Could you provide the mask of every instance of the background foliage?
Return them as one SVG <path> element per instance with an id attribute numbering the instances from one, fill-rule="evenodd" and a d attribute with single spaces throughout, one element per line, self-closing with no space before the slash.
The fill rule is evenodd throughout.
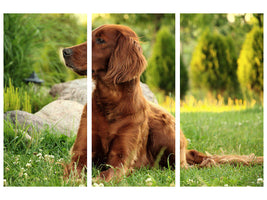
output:
<path id="1" fill-rule="evenodd" d="M 147 78 L 147 82 L 151 88 L 156 88 L 154 87 L 164 90 L 168 95 L 168 92 L 174 93 L 175 91 L 175 37 L 169 31 L 168 27 L 162 26 L 156 35 L 156 39 L 155 43 L 153 47 L 153 52 L 149 60 L 148 61 L 148 67 L 146 73 Z"/>
<path id="2" fill-rule="evenodd" d="M 236 73 L 235 72 L 237 68 L 235 51 L 232 39 L 221 35 L 216 33 L 210 33 L 209 31 L 205 31 L 201 37 L 196 47 L 195 47 L 190 65 L 191 85 L 194 88 L 204 88 L 210 91 L 216 91 L 217 94 L 222 94 L 226 92 L 233 95 L 236 90 L 238 85 Z"/>
<path id="3" fill-rule="evenodd" d="M 186 96 L 186 92 L 188 89 L 188 72 L 183 60 L 182 56 L 180 54 L 180 97 L 183 98 L 184 98 L 185 94 Z"/>
<path id="4" fill-rule="evenodd" d="M 57 83 L 73 79 L 76 75 L 65 67 L 63 62 L 60 60 L 61 48 L 71 46 L 86 41 L 87 32 L 86 29 L 86 25 L 81 25 L 78 21 L 76 16 L 71 14 L 4 14 L 4 84 L 7 85 L 10 77 L 15 87 L 19 87 L 24 83 L 24 79 L 29 77 L 32 72 L 35 71 L 41 79 L 45 80 L 45 85 L 50 86 Z"/>
<path id="5" fill-rule="evenodd" d="M 64 82 L 79 77 L 73 71 L 67 68 L 61 58 L 61 52 L 62 48 L 75 45 L 82 42 L 86 41 L 87 33 L 87 25 L 82 23 L 79 19 L 78 15 L 72 14 L 4 14 L 4 112 L 12 110 L 20 109 L 29 112 L 36 112 L 54 99 L 49 94 L 49 88 L 56 83 Z M 34 70 L 40 79 L 44 80 L 44 83 L 40 86 L 36 86 L 33 84 L 25 84 L 24 79 L 29 77 Z"/>
<path id="6" fill-rule="evenodd" d="M 262 48 L 263 42 L 261 39 L 263 36 L 263 14 L 180 14 L 180 31 L 181 53 L 186 68 L 189 72 L 189 77 L 187 94 L 195 96 L 198 99 L 203 99 L 207 94 L 211 94 L 216 98 L 220 93 L 226 100 L 228 97 L 237 98 L 248 99 L 248 83 L 242 83 L 245 77 L 241 72 L 244 67 L 239 66 L 247 62 L 251 67 L 245 67 L 248 69 L 247 73 L 250 78 L 251 83 L 254 75 L 254 81 L 253 85 L 257 84 L 255 91 L 250 87 L 253 92 L 250 92 L 250 99 L 255 99 L 259 102 L 262 102 L 262 89 L 260 85 L 262 81 L 263 62 L 262 55 Z M 185 86 L 181 82 L 181 88 Z M 246 50 L 241 50 L 242 48 L 246 48 Z"/>
<path id="7" fill-rule="evenodd" d="M 239 82 L 243 93 L 245 97 L 250 98 L 254 98 L 255 94 L 259 94 L 262 99 L 263 92 L 263 28 L 256 26 L 254 26 L 252 30 L 247 34 L 246 39 L 242 47 L 238 61 L 238 68 L 237 73 Z"/>

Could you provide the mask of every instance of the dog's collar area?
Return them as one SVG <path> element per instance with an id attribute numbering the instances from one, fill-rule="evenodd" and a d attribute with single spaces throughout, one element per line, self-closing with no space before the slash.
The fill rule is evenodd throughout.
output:
<path id="1" fill-rule="evenodd" d="M 92 75 L 96 75 L 101 72 L 106 72 L 106 69 L 93 70 L 92 68 Z"/>

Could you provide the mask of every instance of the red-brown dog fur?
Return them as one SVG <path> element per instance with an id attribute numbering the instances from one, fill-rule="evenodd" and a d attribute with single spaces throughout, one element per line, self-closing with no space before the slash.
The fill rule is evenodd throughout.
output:
<path id="1" fill-rule="evenodd" d="M 82 170 L 86 165 L 87 167 L 87 104 L 86 104 L 83 109 L 82 113 L 79 127 L 76 139 L 71 151 L 72 156 L 71 161 L 71 163 L 66 166 L 65 169 L 65 176 L 68 177 L 71 171 L 76 171 L 77 169 L 77 173 L 80 174 Z M 67 66 L 80 75 L 86 75 L 87 73 L 87 42 L 86 42 L 79 45 L 64 49 L 63 54 L 65 61 L 66 66 Z"/>
<path id="2" fill-rule="evenodd" d="M 168 166 L 168 160 L 170 165 L 174 166 L 175 160 L 175 126 L 174 117 L 158 106 L 147 101 L 143 96 L 140 85 L 140 77 L 146 66 L 146 61 L 142 53 L 142 50 L 137 35 L 129 27 L 118 25 L 105 25 L 95 29 L 92 33 L 92 75 L 96 85 L 92 98 L 92 158 L 94 164 L 107 164 L 113 167 L 100 173 L 99 179 L 105 179 L 107 182 L 113 178 L 119 179 L 123 174 L 128 174 L 132 169 L 144 166 L 154 166 L 157 159 L 162 150 L 162 157 L 158 159 L 160 166 Z"/>
<path id="3" fill-rule="evenodd" d="M 137 35 L 128 27 L 120 25 L 103 25 L 96 29 L 92 33 L 92 76 L 95 83 L 95 89 L 92 95 L 92 160 L 95 165 L 106 164 L 112 167 L 101 172 L 97 179 L 103 179 L 106 181 L 113 179 L 119 180 L 121 176 L 129 173 L 132 169 L 144 166 L 154 166 L 158 164 L 161 166 L 175 166 L 175 120 L 173 116 L 157 105 L 147 101 L 143 96 L 140 85 L 140 76 L 146 67 L 146 63 Z M 198 164 L 198 166 L 203 167 L 227 163 L 241 163 L 245 164 L 256 163 L 263 164 L 263 157 L 231 155 L 227 156 L 206 155 L 195 150 L 187 150 L 187 141 L 182 131 L 180 129 L 180 164 L 182 168 L 186 168 L 190 165 Z M 87 106 L 85 106 L 82 116 L 79 130 L 72 150 L 73 154 L 71 162 L 66 168 L 66 175 L 74 168 L 74 163 L 78 163 L 77 168 L 79 174 L 87 161 L 87 125 L 86 121 L 87 115 Z M 63 53 L 65 59 L 66 65 L 79 74 L 84 75 L 87 73 L 87 43 L 72 47 Z"/>

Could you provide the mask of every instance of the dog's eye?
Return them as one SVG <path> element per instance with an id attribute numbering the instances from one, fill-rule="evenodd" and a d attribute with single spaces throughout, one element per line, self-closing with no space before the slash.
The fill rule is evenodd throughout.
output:
<path id="1" fill-rule="evenodd" d="M 96 42 L 97 44 L 101 44 L 105 43 L 105 40 L 104 40 L 100 38 L 96 38 Z"/>

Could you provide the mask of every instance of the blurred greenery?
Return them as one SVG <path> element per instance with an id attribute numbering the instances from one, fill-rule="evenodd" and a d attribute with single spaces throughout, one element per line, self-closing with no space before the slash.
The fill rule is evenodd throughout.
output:
<path id="1" fill-rule="evenodd" d="M 30 96 L 28 95 L 26 91 L 19 90 L 19 88 L 15 88 L 12 84 L 11 79 L 9 79 L 9 87 L 5 87 L 4 90 L 4 112 L 6 112 L 12 110 L 22 110 L 31 113 L 32 111 L 30 100 Z"/>
<path id="2" fill-rule="evenodd" d="M 240 81 L 237 77 L 237 61 L 238 59 L 247 34 L 255 27 L 261 28 L 263 25 L 263 14 L 180 14 L 180 45 L 182 58 L 187 69 L 190 73 L 189 80 L 189 86 L 187 94 L 193 95 L 197 98 L 201 98 L 209 93 L 216 97 L 219 94 L 223 94 L 226 99 L 228 96 L 240 98 L 240 97 L 245 99 L 246 97 L 239 87 Z M 192 75 L 193 65 L 197 64 L 195 60 L 199 60 L 198 65 L 194 71 L 200 75 L 202 80 L 194 81 Z M 253 99 L 261 99 L 262 90 L 253 93 Z M 209 70 L 207 69 L 212 68 L 208 76 L 200 72 Z M 200 49 L 198 54 L 192 52 L 196 52 L 200 48 L 206 51 L 205 55 Z M 255 55 L 252 59 L 262 60 Z M 197 71 L 200 66 L 200 62 L 203 70 Z M 261 44 L 257 44 L 262 46 L 262 41 L 258 40 Z M 258 75 L 256 79 L 262 79 Z M 263 70 L 262 66 L 258 71 Z M 260 35 L 263 36 L 263 30 Z M 204 40 L 208 41 L 203 44 Z M 214 77 L 212 81 L 210 77 Z M 221 39 L 221 45 L 219 42 Z"/>
<path id="3" fill-rule="evenodd" d="M 204 88 L 210 91 L 216 91 L 216 93 L 222 95 L 227 93 L 227 96 L 233 96 L 238 87 L 237 77 L 235 72 L 237 68 L 235 50 L 232 39 L 228 37 L 215 33 L 210 33 L 207 29 L 203 34 L 194 50 L 190 66 L 191 86 L 195 88 Z"/>
<path id="4" fill-rule="evenodd" d="M 71 70 L 67 68 L 61 58 L 61 50 L 66 47 L 75 45 L 85 41 L 87 36 L 87 25 L 82 23 L 78 15 L 72 14 L 4 14 L 4 100 L 4 112 L 11 110 L 19 109 L 34 113 L 40 110 L 41 108 L 55 99 L 49 95 L 49 88 L 56 83 L 68 81 L 80 77 Z M 37 73 L 39 78 L 45 81 L 40 87 L 31 83 L 27 84 L 23 81 L 30 76 L 33 71 Z"/>
<path id="5" fill-rule="evenodd" d="M 141 81 L 149 84 L 149 85 L 154 92 L 160 91 L 163 93 L 168 94 L 168 92 L 175 93 L 175 24 L 175 14 L 92 14 L 92 29 L 94 29 L 101 25 L 106 24 L 120 24 L 128 26 L 137 33 L 140 39 L 143 50 L 145 56 L 148 61 L 148 67 L 141 77 Z"/>
<path id="6" fill-rule="evenodd" d="M 153 52 L 149 60 L 148 61 L 148 67 L 146 73 L 147 78 L 147 82 L 151 89 L 155 87 L 165 91 L 167 95 L 169 92 L 174 93 L 175 91 L 175 36 L 170 33 L 168 28 L 164 26 L 162 26 L 156 35 L 156 40 L 153 48 Z"/>
<path id="7" fill-rule="evenodd" d="M 180 95 L 181 99 L 183 99 L 185 95 L 187 90 L 188 90 L 188 72 L 184 63 L 182 56 L 180 54 Z"/>
<path id="8" fill-rule="evenodd" d="M 50 86 L 56 83 L 62 82 L 73 79 L 77 76 L 70 70 L 65 67 L 63 62 L 60 60 L 61 48 L 75 45 L 84 41 L 86 41 L 87 33 L 87 28 L 86 24 L 82 24 L 78 21 L 78 17 L 73 14 L 4 14 L 4 84 L 8 86 L 10 77 L 15 87 L 21 87 L 24 83 L 24 79 L 29 77 L 32 72 L 35 71 L 41 79 L 45 81 L 43 85 Z"/>
<path id="9" fill-rule="evenodd" d="M 252 93 L 260 94 L 261 99 L 262 99 L 263 91 L 263 28 L 261 28 L 257 26 L 256 26 L 247 34 L 246 39 L 242 47 L 238 61 L 238 69 L 237 71 L 238 79 L 240 83 L 243 94 L 245 97 L 250 98 L 256 96 Z"/>

